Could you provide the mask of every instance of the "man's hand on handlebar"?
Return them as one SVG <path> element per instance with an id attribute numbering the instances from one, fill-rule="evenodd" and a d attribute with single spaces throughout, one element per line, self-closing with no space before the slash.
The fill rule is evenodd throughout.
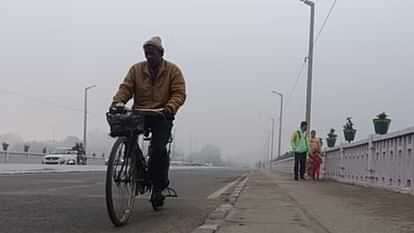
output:
<path id="1" fill-rule="evenodd" d="M 169 109 L 165 108 L 161 111 L 161 112 L 167 121 L 168 120 L 174 120 L 174 115 Z"/>
<path id="2" fill-rule="evenodd" d="M 120 102 L 118 103 L 114 103 L 110 106 L 109 113 L 113 114 L 120 113 L 124 113 L 126 111 L 125 104 Z"/>
<path id="3" fill-rule="evenodd" d="M 166 120 L 174 120 L 175 116 L 176 115 L 167 108 L 161 108 L 159 109 L 134 109 L 136 110 L 144 113 L 147 115 L 158 115 L 158 116 L 162 115 Z M 119 114 L 126 113 L 127 111 L 127 109 L 124 103 L 120 102 L 118 103 L 114 103 L 110 106 L 109 111 L 110 114 Z"/>

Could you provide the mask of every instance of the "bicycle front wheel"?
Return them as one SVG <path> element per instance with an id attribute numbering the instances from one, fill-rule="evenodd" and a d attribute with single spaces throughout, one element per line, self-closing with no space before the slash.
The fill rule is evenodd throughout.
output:
<path id="1" fill-rule="evenodd" d="M 107 166 L 106 181 L 106 201 L 108 213 L 112 223 L 116 226 L 121 226 L 127 223 L 133 209 L 134 205 L 136 184 L 135 180 L 136 164 L 136 160 L 133 154 L 134 146 L 132 142 L 129 146 L 128 138 L 122 137 L 115 142 L 110 155 Z"/>

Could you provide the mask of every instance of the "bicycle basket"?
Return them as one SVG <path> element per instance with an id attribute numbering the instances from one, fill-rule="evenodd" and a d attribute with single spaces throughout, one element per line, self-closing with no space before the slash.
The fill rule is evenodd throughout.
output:
<path id="1" fill-rule="evenodd" d="M 130 112 L 129 112 L 121 114 L 117 113 L 116 114 L 106 113 L 106 115 L 107 121 L 110 127 L 110 136 L 113 137 L 129 136 L 133 134 L 134 133 L 139 133 L 144 131 L 144 118 L 143 116 L 138 114 L 134 114 Z"/>

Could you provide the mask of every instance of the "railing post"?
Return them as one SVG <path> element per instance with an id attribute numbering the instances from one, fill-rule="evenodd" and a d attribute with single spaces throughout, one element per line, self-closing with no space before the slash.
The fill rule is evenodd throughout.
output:
<path id="1" fill-rule="evenodd" d="M 320 177 L 325 178 L 326 174 L 326 169 L 327 155 L 326 148 L 323 148 L 322 151 L 322 161 L 323 161 L 321 169 L 322 170 L 321 173 L 322 176 Z"/>
<path id="2" fill-rule="evenodd" d="M 339 169 L 340 167 L 339 175 L 341 180 L 344 180 L 345 174 L 344 157 L 345 149 L 344 151 L 344 146 L 342 143 L 340 146 L 340 154 Z"/>
<path id="3" fill-rule="evenodd" d="M 374 175 L 375 171 L 374 166 L 374 157 L 375 153 L 374 140 L 374 135 L 370 135 L 369 137 L 368 144 L 368 152 L 367 150 L 368 155 L 367 168 L 369 181 L 372 185 L 375 181 L 375 179 Z"/>

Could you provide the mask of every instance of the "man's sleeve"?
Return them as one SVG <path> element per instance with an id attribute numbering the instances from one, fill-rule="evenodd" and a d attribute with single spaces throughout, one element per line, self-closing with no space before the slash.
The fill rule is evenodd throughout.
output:
<path id="1" fill-rule="evenodd" d="M 291 148 L 294 153 L 296 150 L 296 138 L 297 134 L 295 131 L 291 136 Z"/>
<path id="2" fill-rule="evenodd" d="M 113 98 L 113 102 L 111 103 L 118 103 L 120 102 L 125 104 L 131 99 L 134 94 L 135 86 L 135 71 L 134 67 L 131 67 L 127 75 L 123 81 L 120 85 L 118 90 L 114 97 Z"/>
<path id="3" fill-rule="evenodd" d="M 173 76 L 170 85 L 170 97 L 165 107 L 172 113 L 176 113 L 178 110 L 184 103 L 186 99 L 186 90 L 185 81 L 182 73 L 178 67 L 175 67 L 175 69 L 173 72 Z"/>

